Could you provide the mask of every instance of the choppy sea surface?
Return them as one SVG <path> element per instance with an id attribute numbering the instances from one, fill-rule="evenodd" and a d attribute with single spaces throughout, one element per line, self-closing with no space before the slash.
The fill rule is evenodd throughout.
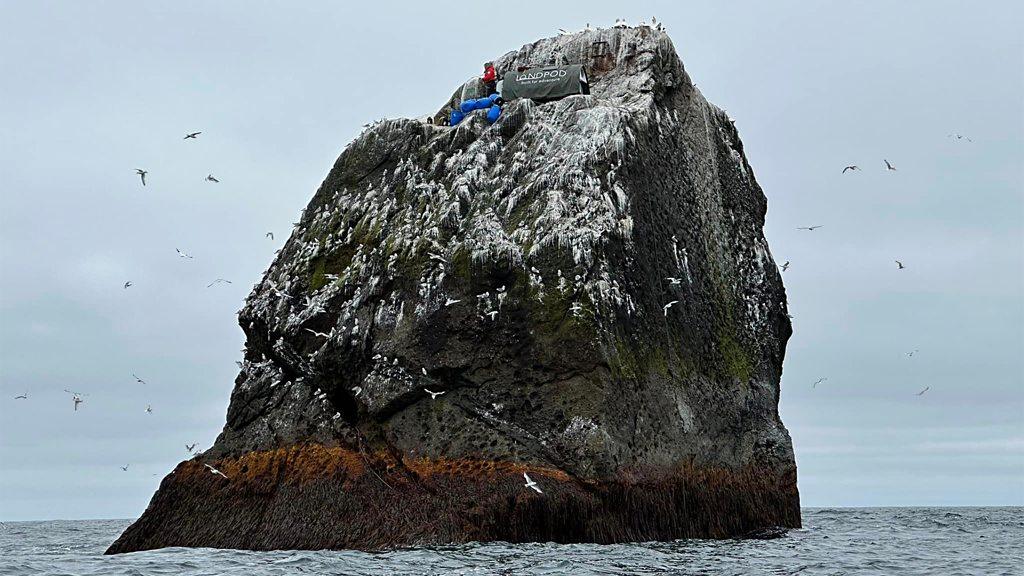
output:
<path id="1" fill-rule="evenodd" d="M 999 508 L 903 508 L 803 509 L 804 528 L 772 540 L 691 540 L 613 545 L 584 545 L 487 543 L 369 553 L 345 551 L 291 551 L 257 552 L 230 550 L 173 548 L 105 557 L 103 552 L 131 520 L 12 522 L 0 524 L 0 575 L 132 575 L 232 575 L 261 576 L 295 574 L 341 575 L 580 574 L 750 575 L 754 574 L 849 575 L 853 574 L 1024 575 L 1024 507 Z"/>

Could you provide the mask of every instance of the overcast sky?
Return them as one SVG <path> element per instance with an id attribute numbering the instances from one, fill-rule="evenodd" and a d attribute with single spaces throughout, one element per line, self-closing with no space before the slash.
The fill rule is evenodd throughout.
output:
<path id="1" fill-rule="evenodd" d="M 766 234 L 776 261 L 792 263 L 784 278 L 795 323 L 783 374 L 781 414 L 795 441 L 802 501 L 808 506 L 1024 504 L 1024 43 L 1024 11 L 1018 2 L 607 2 L 419 2 L 399 3 L 113 2 L 0 2 L 0 513 L 0 520 L 135 517 L 142 512 L 160 479 L 186 456 L 186 442 L 208 447 L 221 429 L 244 338 L 234 315 L 343 147 L 372 119 L 431 113 L 485 61 L 557 31 L 656 17 L 665 23 L 689 73 L 705 95 L 735 118 L 751 164 L 769 200 Z M 77 414 L 64 387 L 87 394 Z M 151 171 L 143 189 L 134 168 Z M 840 174 L 846 164 L 859 164 L 861 172 Z M 195 256 L 179 260 L 175 247 Z M 883 158 L 899 169 L 885 172 Z"/>

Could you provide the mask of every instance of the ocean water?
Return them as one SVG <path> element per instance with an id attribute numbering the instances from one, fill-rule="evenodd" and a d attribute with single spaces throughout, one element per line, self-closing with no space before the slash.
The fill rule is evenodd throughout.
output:
<path id="1" fill-rule="evenodd" d="M 340 575 L 489 575 L 617 574 L 660 575 L 841 575 L 864 574 L 909 575 L 1024 575 L 1024 508 L 878 508 L 870 509 L 804 509 L 804 527 L 772 540 L 693 540 L 615 545 L 583 545 L 487 543 L 369 553 L 345 551 L 287 551 L 265 552 L 174 548 L 114 556 L 102 556 L 104 550 L 131 520 L 22 522 L 0 524 L 0 575 L 132 575 L 232 575 L 261 576 L 295 574 Z"/>

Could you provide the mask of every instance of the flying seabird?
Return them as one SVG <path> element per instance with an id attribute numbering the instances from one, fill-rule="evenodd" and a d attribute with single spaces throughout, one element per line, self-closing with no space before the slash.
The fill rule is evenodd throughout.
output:
<path id="1" fill-rule="evenodd" d="M 28 396 L 27 391 L 21 395 L 15 396 L 14 399 L 28 399 Z"/>
<path id="2" fill-rule="evenodd" d="M 129 467 L 129 465 L 119 467 L 124 471 L 127 471 Z"/>
<path id="3" fill-rule="evenodd" d="M 951 138 L 955 138 L 958 140 L 964 139 L 968 141 L 969 142 L 974 142 L 968 137 L 957 133 L 953 133 L 946 136 Z"/>
<path id="4" fill-rule="evenodd" d="M 543 493 L 535 481 L 530 478 L 527 473 L 524 472 L 523 475 L 526 481 L 524 486 L 532 489 L 538 493 Z"/>
<path id="5" fill-rule="evenodd" d="M 431 397 L 432 400 L 434 400 L 440 395 L 444 394 L 447 391 L 434 392 L 428 389 L 424 388 L 423 389 L 424 391 L 428 393 Z"/>
<path id="6" fill-rule="evenodd" d="M 917 349 L 915 349 L 911 351 L 906 353 L 906 355 L 909 357 L 913 357 L 919 350 Z"/>
<path id="7" fill-rule="evenodd" d="M 219 475 L 226 479 L 228 479 L 228 478 L 225 474 L 208 464 L 204 464 L 204 466 L 214 474 Z"/>
<path id="8" fill-rule="evenodd" d="M 670 282 L 670 285 L 679 285 L 681 284 L 681 280 L 680 278 L 672 277 L 667 277 L 666 280 Z"/>
<path id="9" fill-rule="evenodd" d="M 229 280 L 219 278 L 208 284 L 207 288 L 211 287 L 216 284 L 221 283 L 226 283 L 230 284 L 233 283 Z"/>
<path id="10" fill-rule="evenodd" d="M 663 310 L 664 316 L 668 317 L 667 316 L 668 310 L 674 305 L 678 303 L 678 300 L 673 300 L 663 306 Z"/>
<path id="11" fill-rule="evenodd" d="M 266 237 L 271 238 L 269 239 L 274 240 L 274 236 L 273 232 L 267 232 L 265 236 Z"/>
<path id="12" fill-rule="evenodd" d="M 896 262 L 898 266 L 898 269 L 904 269 L 905 267 L 901 261 L 897 260 L 895 260 L 895 264 Z"/>
<path id="13" fill-rule="evenodd" d="M 123 288 L 126 289 L 132 286 L 133 285 L 131 281 L 127 281 L 123 284 Z"/>
<path id="14" fill-rule="evenodd" d="M 447 307 L 457 303 L 461 301 L 458 299 L 447 298 L 445 302 L 445 306 Z"/>
<path id="15" fill-rule="evenodd" d="M 826 377 L 824 378 L 820 378 L 816 381 L 813 383 L 812 388 L 816 388 L 817 385 L 827 380 L 828 378 Z"/>
<path id="16" fill-rule="evenodd" d="M 883 159 L 886 165 L 887 170 L 892 171 L 896 171 L 896 167 L 891 164 L 887 159 Z"/>
<path id="17" fill-rule="evenodd" d="M 208 175 L 205 180 L 211 182 L 215 183 L 219 183 L 220 181 L 211 174 L 208 174 Z"/>
<path id="18" fill-rule="evenodd" d="M 136 379 L 137 382 L 142 384 L 146 384 L 146 382 L 142 379 L 133 373 L 132 372 L 132 377 Z"/>
<path id="19" fill-rule="evenodd" d="M 192 452 L 193 452 L 197 444 L 198 443 L 194 443 L 190 445 L 186 444 L 186 450 L 191 453 Z"/>
<path id="20" fill-rule="evenodd" d="M 797 230 L 803 230 L 812 231 L 823 226 L 824 225 L 813 225 L 815 226 L 803 227 L 798 227 Z"/>
<path id="21" fill-rule="evenodd" d="M 490 316 L 492 321 L 494 321 L 498 312 L 497 310 L 493 310 L 486 313 L 484 314 Z"/>
<path id="22" fill-rule="evenodd" d="M 333 329 L 331 333 L 325 333 L 312 330 L 313 329 L 305 328 L 306 331 L 311 333 L 315 336 L 322 337 L 328 339 L 332 338 L 333 331 Z"/>
<path id="23" fill-rule="evenodd" d="M 189 133 L 185 135 L 184 139 L 196 139 L 198 135 L 199 135 L 203 132 L 192 132 L 194 133 Z"/>
<path id="24" fill-rule="evenodd" d="M 73 398 L 74 406 L 74 410 L 76 411 L 79 404 L 83 402 L 81 398 L 81 394 L 65 389 L 64 391 L 70 394 L 72 394 Z"/>
<path id="25" fill-rule="evenodd" d="M 425 376 L 429 376 L 428 375 L 427 371 L 425 367 L 421 367 L 422 374 Z"/>
<path id="26" fill-rule="evenodd" d="M 926 387 L 916 394 L 917 396 L 921 396 L 930 389 L 930 387 Z"/>
<path id="27" fill-rule="evenodd" d="M 357 397 L 361 394 L 362 390 L 362 388 L 358 386 L 355 386 L 350 389 L 354 392 L 354 396 Z"/>
<path id="28" fill-rule="evenodd" d="M 783 272 L 787 271 L 788 267 L 790 267 L 790 261 L 787 260 L 784 264 L 780 267 Z"/>
<path id="29" fill-rule="evenodd" d="M 842 172 L 842 173 L 846 173 L 848 171 L 855 171 L 860 170 L 859 166 L 855 165 L 849 165 L 845 167 L 844 168 Z"/>
<path id="30" fill-rule="evenodd" d="M 136 169 L 136 173 L 140 176 L 142 184 L 144 187 L 146 184 L 146 176 L 148 173 L 148 171 L 141 169 Z"/>
<path id="31" fill-rule="evenodd" d="M 193 259 L 193 256 L 190 255 L 181 251 L 181 250 L 176 248 L 177 255 L 182 258 L 189 259 Z"/>
<path id="32" fill-rule="evenodd" d="M 562 35 L 568 34 L 569 33 L 565 30 L 559 27 L 558 32 Z"/>
<path id="33" fill-rule="evenodd" d="M 152 412 L 152 410 L 151 405 L 147 405 L 146 409 L 145 410 L 146 413 L 151 414 Z"/>

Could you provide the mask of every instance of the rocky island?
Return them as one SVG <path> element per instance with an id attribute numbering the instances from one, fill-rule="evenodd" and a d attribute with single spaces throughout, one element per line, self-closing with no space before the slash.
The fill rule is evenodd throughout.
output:
<path id="1" fill-rule="evenodd" d="M 536 41 L 493 61 L 499 73 L 552 62 L 585 66 L 591 93 L 540 103 L 525 99 L 506 101 L 496 123 L 473 113 L 455 127 L 406 118 L 377 122 L 346 147 L 302 214 L 301 220 L 238 314 L 247 345 L 222 432 L 210 449 L 179 465 L 164 479 L 145 512 L 109 547 L 108 554 L 174 546 L 255 549 L 372 549 L 479 541 L 611 542 L 736 537 L 771 527 L 798 527 L 801 522 L 792 443 L 778 413 L 781 371 L 791 328 L 783 284 L 762 232 L 767 205 L 732 121 L 696 89 L 665 32 L 645 26 L 584 31 Z M 440 119 L 476 82 L 461 87 L 433 118 Z"/>

